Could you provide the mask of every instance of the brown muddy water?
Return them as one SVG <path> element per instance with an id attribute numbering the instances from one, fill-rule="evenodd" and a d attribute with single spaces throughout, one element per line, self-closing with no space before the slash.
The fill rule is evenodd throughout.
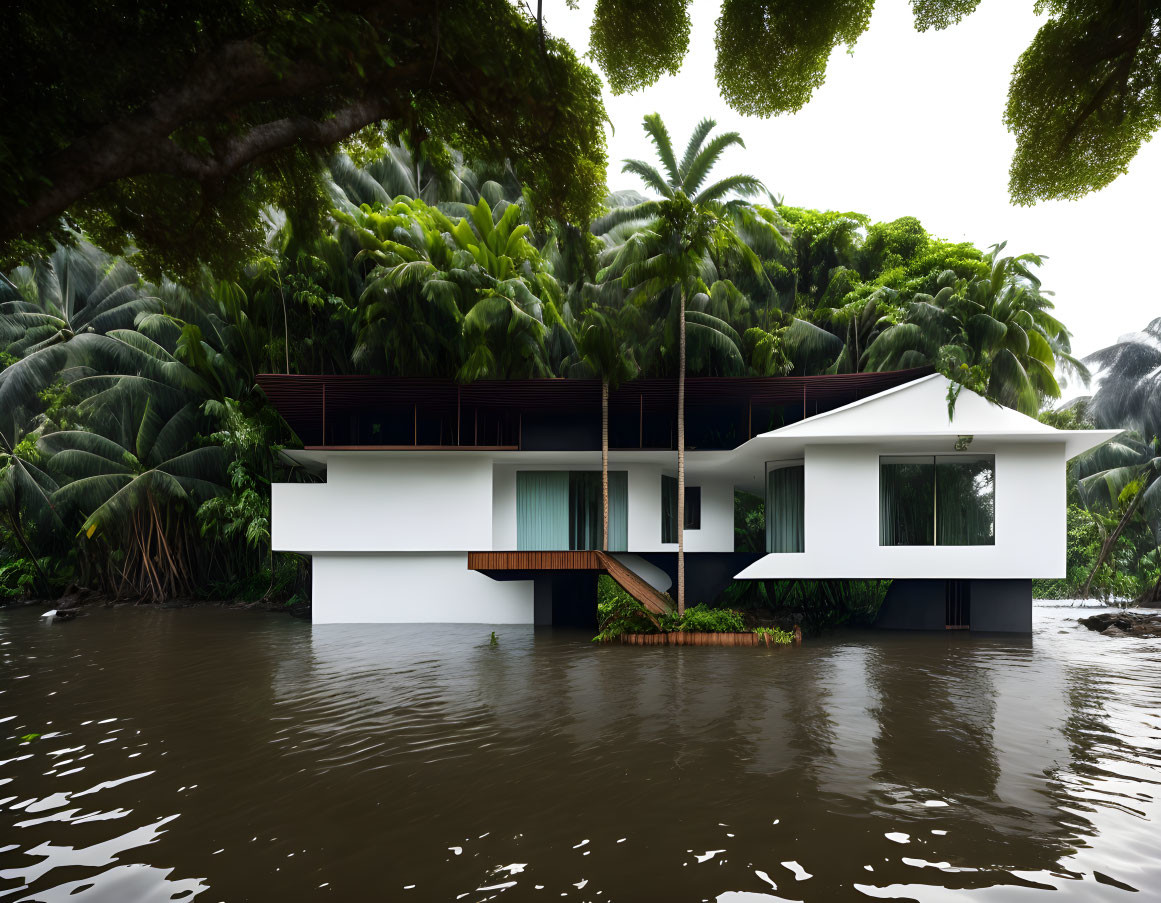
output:
<path id="1" fill-rule="evenodd" d="M 96 903 L 139 901 L 457 900 L 726 901 L 886 899 L 987 900 L 1161 900 L 1161 640 L 1109 639 L 1076 627 L 1077 609 L 1039 607 L 1032 641 L 969 635 L 836 634 L 795 649 L 597 647 L 583 635 L 501 626 L 493 648 L 487 627 L 315 626 L 276 614 L 215 610 L 100 610 L 70 623 L 42 624 L 33 610 L 0 612 L 0 900 Z"/>

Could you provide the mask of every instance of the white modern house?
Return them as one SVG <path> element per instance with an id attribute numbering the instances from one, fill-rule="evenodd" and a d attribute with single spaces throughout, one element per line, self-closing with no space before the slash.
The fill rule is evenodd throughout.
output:
<path id="1" fill-rule="evenodd" d="M 1108 431 L 1060 431 L 963 390 L 949 417 L 948 380 L 925 370 L 814 377 L 688 380 L 685 533 L 688 601 L 711 601 L 730 579 L 756 580 L 885 578 L 895 580 L 880 618 L 882 626 L 927 629 L 961 628 L 1025 632 L 1031 629 L 1031 578 L 1065 576 L 1065 463 L 1116 434 Z M 273 548 L 309 554 L 313 560 L 313 615 L 316 622 L 443 622 L 582 624 L 593 622 L 601 529 L 600 391 L 591 381 L 540 380 L 460 386 L 443 381 L 270 375 L 259 378 L 264 390 L 307 445 L 287 454 L 318 482 L 282 483 L 272 487 Z M 610 553 L 659 590 L 670 587 L 676 560 L 676 456 L 673 444 L 675 396 L 673 380 L 637 380 L 610 397 Z M 735 552 L 734 499 L 738 489 L 766 497 L 765 556 Z"/>

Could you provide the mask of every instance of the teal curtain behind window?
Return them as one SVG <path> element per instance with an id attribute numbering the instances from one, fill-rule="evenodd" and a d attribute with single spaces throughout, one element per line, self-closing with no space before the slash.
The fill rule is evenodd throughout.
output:
<path id="1" fill-rule="evenodd" d="M 517 550 L 541 550 L 556 551 L 569 549 L 569 473 L 546 471 L 517 471 Z"/>
<path id="2" fill-rule="evenodd" d="M 517 550 L 584 550 L 601 548 L 602 520 L 601 473 L 592 471 L 517 471 Z M 623 471 L 609 471 L 609 551 L 627 551 L 627 473 Z"/>
<path id="3" fill-rule="evenodd" d="M 768 472 L 766 494 L 766 548 L 769 553 L 804 552 L 804 465 L 778 466 Z"/>

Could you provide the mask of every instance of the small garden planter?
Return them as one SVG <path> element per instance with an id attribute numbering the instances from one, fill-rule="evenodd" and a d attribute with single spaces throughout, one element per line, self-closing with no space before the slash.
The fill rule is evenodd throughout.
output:
<path id="1" fill-rule="evenodd" d="M 637 645 L 678 645 L 701 646 L 777 646 L 768 635 L 761 635 L 751 632 L 713 632 L 691 631 L 673 631 L 665 633 L 622 633 L 619 638 L 622 644 Z M 802 635 L 800 627 L 795 627 L 793 645 L 801 645 Z"/>

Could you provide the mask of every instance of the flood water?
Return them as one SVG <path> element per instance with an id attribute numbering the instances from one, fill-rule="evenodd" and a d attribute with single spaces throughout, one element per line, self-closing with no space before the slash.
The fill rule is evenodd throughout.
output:
<path id="1" fill-rule="evenodd" d="M 795 649 L 598 647 L 583 635 L 501 626 L 491 647 L 488 627 L 319 626 L 276 614 L 222 610 L 99 610 L 74 622 L 45 624 L 30 610 L 0 612 L 0 900 L 82 903 L 142 901 L 455 900 L 733 901 L 881 899 L 1060 900 L 1161 899 L 1161 640 L 1109 639 L 1076 627 L 1077 609 L 1037 607 L 1034 639 L 840 632 Z"/>

